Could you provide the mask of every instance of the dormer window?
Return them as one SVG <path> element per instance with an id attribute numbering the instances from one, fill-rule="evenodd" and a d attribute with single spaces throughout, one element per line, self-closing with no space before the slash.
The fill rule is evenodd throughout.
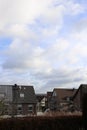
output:
<path id="1" fill-rule="evenodd" d="M 24 93 L 20 93 L 20 98 L 24 98 Z"/>

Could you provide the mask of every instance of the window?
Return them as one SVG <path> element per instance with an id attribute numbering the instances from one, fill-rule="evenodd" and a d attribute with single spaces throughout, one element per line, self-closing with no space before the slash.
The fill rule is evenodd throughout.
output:
<path id="1" fill-rule="evenodd" d="M 33 111 L 33 105 L 28 105 L 28 111 L 31 112 Z"/>
<path id="2" fill-rule="evenodd" d="M 23 98 L 24 98 L 24 93 L 20 93 L 20 97 Z"/>
<path id="3" fill-rule="evenodd" d="M 18 114 L 22 114 L 22 105 L 20 104 L 18 105 L 17 106 L 17 112 Z"/>

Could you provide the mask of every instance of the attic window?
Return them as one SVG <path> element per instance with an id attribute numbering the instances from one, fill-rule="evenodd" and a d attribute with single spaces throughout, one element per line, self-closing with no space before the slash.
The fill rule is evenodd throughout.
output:
<path id="1" fill-rule="evenodd" d="M 23 98 L 24 98 L 24 93 L 20 93 L 20 97 Z"/>

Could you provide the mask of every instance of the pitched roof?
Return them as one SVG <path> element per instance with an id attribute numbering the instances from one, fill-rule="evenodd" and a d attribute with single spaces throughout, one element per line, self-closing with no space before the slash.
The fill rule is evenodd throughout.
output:
<path id="1" fill-rule="evenodd" d="M 52 91 L 55 92 L 56 92 L 56 94 L 59 100 L 62 100 L 67 97 L 72 97 L 76 91 L 76 89 L 72 89 L 60 88 L 56 88 Z"/>
<path id="2" fill-rule="evenodd" d="M 36 103 L 36 97 L 35 92 L 33 86 L 23 86 L 25 85 L 18 86 L 17 84 L 16 88 L 17 86 L 17 90 L 15 87 L 13 89 L 14 95 L 13 99 L 14 103 Z"/>
<path id="3" fill-rule="evenodd" d="M 52 96 L 53 92 L 52 91 L 48 91 L 47 94 L 48 97 Z"/>
<path id="4" fill-rule="evenodd" d="M 50 100 L 52 96 L 53 92 L 52 91 L 48 91 L 47 94 L 47 100 Z"/>
<path id="5" fill-rule="evenodd" d="M 39 93 L 41 94 L 36 94 L 37 101 L 40 102 L 43 98 L 47 96 L 46 94 L 42 93 L 43 94 Z"/>
<path id="6" fill-rule="evenodd" d="M 82 91 L 82 95 L 83 93 L 87 93 L 87 84 L 81 84 L 75 93 L 74 92 L 73 99 L 78 95 L 79 91 Z"/>

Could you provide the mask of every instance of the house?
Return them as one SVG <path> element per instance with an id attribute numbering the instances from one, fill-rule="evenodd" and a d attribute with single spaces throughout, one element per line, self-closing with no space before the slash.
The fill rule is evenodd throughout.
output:
<path id="1" fill-rule="evenodd" d="M 78 110 L 82 110 L 82 105 L 83 101 L 82 103 L 84 94 L 87 94 L 87 84 L 81 84 L 74 95 L 73 95 L 72 99 L 74 104 Z"/>
<path id="2" fill-rule="evenodd" d="M 14 85 L 12 89 L 13 100 L 12 104 L 14 108 L 13 111 L 14 109 L 14 114 L 17 114 L 15 113 L 20 114 L 26 115 L 29 114 L 36 114 L 36 103 L 37 103 L 35 94 L 33 86 L 27 86 L 21 85 L 23 86 Z"/>
<path id="3" fill-rule="evenodd" d="M 32 114 L 36 114 L 36 103 L 37 103 L 35 94 L 33 86 L 18 85 L 14 84 L 16 85 L 0 85 L 0 101 L 3 101 L 6 107 L 5 112 L 3 113 L 10 115 L 8 114 L 15 115 L 19 115 L 19 114 L 23 115 Z"/>
<path id="4" fill-rule="evenodd" d="M 60 88 L 54 88 L 50 102 L 50 109 L 53 110 L 59 110 L 59 111 L 63 109 L 65 107 L 71 103 L 72 103 L 72 97 L 76 91 L 76 89 L 72 89 Z"/>
<path id="5" fill-rule="evenodd" d="M 43 93 L 39 93 L 41 94 L 36 94 L 37 102 L 37 111 L 39 112 L 43 112 L 47 107 L 47 95 Z"/>
<path id="6" fill-rule="evenodd" d="M 40 105 L 41 103 L 42 112 L 44 112 L 46 110 L 47 106 L 47 97 L 44 97 L 41 101 Z"/>

